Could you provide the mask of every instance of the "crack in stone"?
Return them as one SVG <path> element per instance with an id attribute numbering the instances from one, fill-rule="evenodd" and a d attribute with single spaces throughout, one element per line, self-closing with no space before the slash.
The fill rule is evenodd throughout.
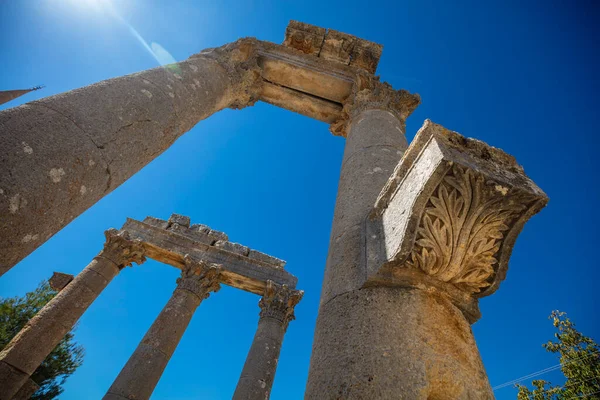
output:
<path id="1" fill-rule="evenodd" d="M 109 188 L 112 181 L 112 173 L 110 170 L 110 163 L 107 159 L 103 151 L 105 146 L 97 144 L 90 134 L 89 134 L 71 118 L 63 113 L 47 105 L 40 102 L 35 102 L 30 105 L 40 106 L 50 110 L 60 115 L 68 120 L 82 132 L 92 143 L 100 152 L 100 156 L 103 160 L 106 166 L 105 171 L 108 176 L 107 180 L 107 184 L 105 188 L 105 192 L 107 193 Z"/>
<path id="2" fill-rule="evenodd" d="M 167 95 L 167 94 L 161 87 L 151 80 L 146 77 L 141 78 L 147 81 L 158 89 L 167 99 L 171 98 L 170 102 L 176 119 L 177 123 L 178 132 L 181 133 L 183 132 L 180 124 L 180 118 L 177 112 L 177 108 L 176 108 L 174 99 Z"/>
<path id="3" fill-rule="evenodd" d="M 368 150 L 372 148 L 378 148 L 376 147 L 387 148 L 391 148 L 397 151 L 402 151 L 403 154 L 406 149 L 390 145 L 372 145 L 370 146 L 364 147 L 360 149 L 361 150 L 355 152 L 343 161 L 341 166 L 341 170 L 343 170 L 344 166 L 352 159 L 358 154 L 363 153 Z M 398 159 L 398 163 L 402 157 L 401 155 Z"/>

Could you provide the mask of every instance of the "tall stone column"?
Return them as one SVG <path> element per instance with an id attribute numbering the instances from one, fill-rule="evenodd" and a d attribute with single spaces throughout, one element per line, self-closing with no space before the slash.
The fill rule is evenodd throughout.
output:
<path id="1" fill-rule="evenodd" d="M 139 264 L 145 262 L 144 249 L 138 241 L 130 240 L 126 231 L 121 232 L 111 229 L 105 232 L 106 242 L 103 249 L 81 273 L 34 316 L 0 353 L 0 400 L 11 400 L 16 393 L 48 355 L 71 329 L 86 310 L 99 295 L 113 278 L 125 267 L 135 262 Z"/>
<path id="2" fill-rule="evenodd" d="M 112 79 L 9 109 L 0 112 L 0 147 L 3 155 L 0 159 L 0 276 L 79 215 L 117 187 L 164 151 L 177 139 L 200 121 L 225 108 L 241 108 L 252 104 L 257 100 L 261 81 L 255 39 L 241 39 L 234 43 L 199 53 L 182 62 Z"/>
<path id="3" fill-rule="evenodd" d="M 401 351 L 393 346 L 401 336 L 397 331 L 397 311 L 401 312 L 402 298 L 384 288 L 362 289 L 365 278 L 363 225 L 377 198 L 408 146 L 405 134 L 405 120 L 419 104 L 419 97 L 402 90 L 394 91 L 389 85 L 366 78 L 357 83 L 353 93 L 344 108 L 346 118 L 331 126 L 333 132 L 345 132 L 346 140 L 325 272 L 305 398 L 309 399 L 334 398 L 411 398 L 397 396 L 394 390 L 399 384 L 398 376 L 391 376 L 390 372 L 411 373 L 387 362 L 394 351 Z"/>
<path id="4" fill-rule="evenodd" d="M 216 264 L 212 264 L 201 261 L 194 260 L 189 256 L 185 256 L 185 265 L 181 277 L 177 281 L 178 285 L 170 299 L 142 340 L 105 395 L 103 400 L 111 400 L 134 399 L 138 400 L 149 399 L 171 357 L 191 320 L 196 309 L 204 299 L 208 298 L 211 292 L 217 292 L 220 288 L 219 279 L 221 268 Z"/>
<path id="5" fill-rule="evenodd" d="M 512 246 L 526 221 L 546 204 L 548 198 L 527 176 L 511 156 L 479 141 L 465 138 L 427 120 L 364 218 L 363 236 L 359 252 L 344 255 L 361 254 L 356 264 L 362 275 L 359 285 L 326 298 L 320 307 L 306 395 L 306 399 L 493 399 L 493 394 L 470 327 L 479 317 L 478 299 L 494 292 L 505 277 Z M 353 264 L 346 260 L 334 275 L 326 275 L 326 286 L 333 279 L 342 279 Z M 329 251 L 336 252 L 334 242 Z"/>
<path id="6" fill-rule="evenodd" d="M 233 397 L 234 400 L 269 400 L 271 390 L 275 375 L 279 356 L 285 332 L 290 321 L 294 319 L 294 307 L 302 299 L 303 291 L 291 290 L 286 285 L 280 286 L 268 280 L 265 293 L 259 303 L 261 310 L 257 330 Z"/>

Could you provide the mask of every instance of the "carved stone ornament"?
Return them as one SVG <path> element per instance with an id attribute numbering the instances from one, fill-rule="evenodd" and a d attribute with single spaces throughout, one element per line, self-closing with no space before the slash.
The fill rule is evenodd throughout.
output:
<path id="1" fill-rule="evenodd" d="M 295 307 L 303 297 L 303 291 L 290 289 L 287 285 L 278 285 L 269 280 L 265 288 L 265 292 L 259 303 L 261 309 L 260 314 L 260 318 L 270 317 L 279 320 L 283 325 L 286 330 L 289 322 L 295 319 L 294 312 Z"/>
<path id="2" fill-rule="evenodd" d="M 216 48 L 207 49 L 189 58 L 200 57 L 206 57 L 215 59 L 227 72 L 227 73 L 236 92 L 231 94 L 234 101 L 229 107 L 233 109 L 241 109 L 245 107 L 254 105 L 259 98 L 262 86 L 262 71 L 257 62 L 258 55 L 259 41 L 253 38 L 242 38 L 232 43 Z"/>
<path id="3" fill-rule="evenodd" d="M 362 111 L 369 109 L 380 109 L 389 111 L 397 116 L 403 125 L 406 119 L 417 107 L 420 103 L 420 96 L 417 94 L 412 94 L 405 90 L 395 90 L 389 83 L 381 82 L 376 77 L 365 74 L 358 74 L 352 92 L 344 104 L 340 119 L 330 125 L 330 130 L 332 134 L 346 137 L 352 118 L 359 115 Z"/>
<path id="4" fill-rule="evenodd" d="M 112 228 L 105 232 L 106 241 L 103 249 L 98 256 L 111 260 L 114 263 L 121 269 L 128 266 L 131 266 L 133 262 L 139 265 L 146 261 L 145 250 L 140 240 L 132 240 L 128 232 L 124 230 L 120 231 Z"/>
<path id="5" fill-rule="evenodd" d="M 547 197 L 527 176 L 513 158 L 500 150 L 473 139 L 468 139 L 431 122 L 426 121 L 382 191 L 366 224 L 367 254 L 367 285 L 380 283 L 414 286 L 438 291 L 450 296 L 471 321 L 478 319 L 477 298 L 493 293 L 505 277 L 511 252 L 516 239 L 526 221 L 547 204 Z"/>
<path id="6" fill-rule="evenodd" d="M 208 298 L 211 292 L 216 292 L 220 290 L 220 282 L 221 266 L 218 264 L 209 263 L 202 260 L 198 260 L 194 259 L 187 254 L 184 258 L 185 266 L 182 270 L 181 277 L 177 279 L 177 289 L 182 289 L 191 292 L 202 300 Z"/>

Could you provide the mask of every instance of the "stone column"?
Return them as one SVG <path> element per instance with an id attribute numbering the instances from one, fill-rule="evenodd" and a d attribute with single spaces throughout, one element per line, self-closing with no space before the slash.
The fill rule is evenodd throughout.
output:
<path id="1" fill-rule="evenodd" d="M 256 39 L 242 39 L 223 47 L 204 51 L 182 62 L 122 77 L 111 79 L 79 89 L 46 98 L 0 112 L 0 147 L 4 155 L 0 159 L 0 276 L 79 215 L 121 184 L 168 148 L 174 141 L 200 121 L 225 108 L 241 108 L 255 103 L 260 91 L 260 70 L 256 62 Z"/>
<path id="2" fill-rule="evenodd" d="M 411 144 L 364 219 L 362 241 L 355 244 L 360 249 L 354 252 L 349 246 L 341 259 L 331 258 L 324 286 L 324 300 L 320 306 L 306 395 L 307 399 L 491 399 L 493 395 L 470 326 L 479 316 L 478 299 L 494 292 L 505 276 L 509 257 L 517 236 L 526 221 L 546 204 L 548 198 L 526 175 L 512 157 L 479 141 L 469 139 L 427 121 Z M 362 275 L 348 282 L 347 276 L 355 265 Z M 327 287 L 339 288 L 336 278 L 348 285 L 332 293 Z M 334 255 L 337 249 L 334 241 L 329 252 Z M 333 276 L 330 271 L 332 265 L 337 267 Z"/>
<path id="3" fill-rule="evenodd" d="M 105 395 L 103 400 L 112 400 L 133 399 L 140 400 L 149 399 L 171 357 L 191 320 L 196 309 L 204 299 L 208 298 L 211 292 L 217 292 L 220 288 L 219 279 L 221 270 L 220 266 L 202 261 L 193 260 L 190 256 L 185 256 L 185 265 L 181 277 L 177 281 L 178 285 L 170 299 L 142 340 Z"/>
<path id="4" fill-rule="evenodd" d="M 289 322 L 294 319 L 294 307 L 302 299 L 303 291 L 291 290 L 286 285 L 280 286 L 268 280 L 263 298 L 258 302 L 261 309 L 257 330 L 233 397 L 234 400 L 269 400 L 271 390 L 275 375 L 282 343 Z"/>
<path id="5" fill-rule="evenodd" d="M 134 262 L 140 264 L 145 261 L 144 250 L 138 241 L 130 240 L 126 231 L 121 232 L 111 229 L 105 232 L 106 242 L 103 249 L 81 273 L 33 317 L 17 335 L 9 343 L 0 354 L 0 400 L 11 400 L 16 393 L 48 355 L 57 345 L 109 283 L 124 267 L 130 265 Z"/>
<path id="6" fill-rule="evenodd" d="M 324 278 L 305 398 L 310 399 L 333 398 L 401 398 L 394 395 L 387 395 L 384 385 L 390 382 L 374 381 L 368 360 L 375 358 L 385 360 L 386 353 L 383 349 L 391 349 L 390 339 L 395 335 L 393 326 L 394 318 L 375 304 L 395 309 L 393 304 L 387 305 L 387 301 L 399 302 L 399 296 L 388 296 L 386 289 L 365 290 L 361 288 L 365 280 L 362 227 L 377 198 L 408 146 L 405 134 L 405 120 L 419 104 L 419 97 L 402 90 L 394 91 L 389 85 L 366 78 L 358 81 L 353 93 L 344 108 L 345 118 L 331 127 L 334 133 L 345 132 L 346 144 L 343 158 Z M 374 366 L 380 374 L 390 375 L 390 366 L 382 362 L 380 367 Z M 374 322 L 390 328 L 381 332 L 374 330 L 371 338 L 369 331 L 375 327 Z M 377 384 L 377 391 L 360 391 L 360 387 L 366 388 Z M 391 385 L 391 389 L 397 386 L 396 382 Z M 400 372 L 395 365 L 392 370 Z M 397 376 L 391 379 L 399 381 Z"/>

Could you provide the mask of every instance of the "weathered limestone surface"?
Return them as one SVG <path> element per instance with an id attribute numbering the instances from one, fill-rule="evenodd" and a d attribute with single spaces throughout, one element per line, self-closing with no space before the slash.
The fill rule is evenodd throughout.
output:
<path id="1" fill-rule="evenodd" d="M 144 262 L 143 248 L 135 240 L 130 240 L 126 232 L 119 233 L 115 230 L 107 230 L 106 235 L 106 241 L 104 248 L 84 270 L 63 290 L 36 314 L 0 353 L 0 400 L 11 400 L 31 375 L 77 321 L 113 278 L 125 267 L 135 262 L 139 264 Z"/>
<path id="2" fill-rule="evenodd" d="M 36 383 L 30 378 L 29 378 L 13 398 L 13 400 L 29 400 L 34 393 L 39 389 L 39 385 Z"/>
<path id="3" fill-rule="evenodd" d="M 54 272 L 52 277 L 48 281 L 51 288 L 56 291 L 60 291 L 64 289 L 72 280 L 73 282 L 74 276 L 72 275 L 58 272 Z"/>
<path id="4" fill-rule="evenodd" d="M 0 160 L 0 276 L 85 210 L 121 184 L 169 147 L 175 140 L 201 120 L 224 108 L 241 108 L 256 102 L 260 89 L 260 70 L 256 63 L 256 39 L 243 39 L 220 48 L 207 50 L 179 63 L 105 81 L 0 112 L 0 146 L 3 156 Z"/>
<path id="5" fill-rule="evenodd" d="M 314 343 L 309 381 L 305 399 L 404 399 L 408 400 L 447 399 L 494 399 L 477 350 L 470 326 L 458 309 L 442 296 L 433 295 L 417 289 L 377 287 L 357 290 L 340 295 L 321 307 L 317 333 Z M 327 331 L 336 332 L 337 335 L 322 333 Z"/>
<path id="6" fill-rule="evenodd" d="M 132 237 L 139 240 L 144 247 L 147 256 L 160 262 L 180 268 L 185 266 L 184 257 L 188 255 L 209 262 L 224 265 L 219 278 L 222 283 L 257 294 L 262 295 L 267 281 L 271 280 L 280 285 L 286 285 L 293 289 L 297 283 L 297 278 L 283 269 L 285 261 L 279 259 L 252 249 L 237 243 L 230 242 L 226 234 L 201 224 L 192 224 L 189 217 L 173 214 L 168 221 L 150 217 L 141 222 L 129 218 L 122 229 L 127 231 Z"/>
<path id="7" fill-rule="evenodd" d="M 274 379 L 284 335 L 290 321 L 294 319 L 294 308 L 302 298 L 304 292 L 290 289 L 286 286 L 277 285 L 272 281 L 268 281 L 265 290 L 264 294 L 259 303 L 261 310 L 257 330 L 233 397 L 234 400 L 268 400 Z"/>
<path id="8" fill-rule="evenodd" d="M 183 335 L 196 309 L 204 299 L 208 298 L 211 292 L 220 290 L 219 277 L 221 266 L 196 260 L 188 256 L 185 260 L 186 266 L 182 271 L 182 276 L 177 280 L 178 285 L 170 299 L 148 331 L 104 397 L 105 400 L 112 400 L 133 399 L 140 400 L 149 399 L 165 368 Z"/>
<path id="9" fill-rule="evenodd" d="M 436 398 L 469 399 L 492 399 L 493 395 L 469 325 L 479 318 L 478 298 L 492 293 L 504 278 L 513 244 L 524 223 L 547 203 L 547 197 L 527 176 L 512 157 L 479 141 L 465 138 L 427 120 L 381 192 L 363 227 L 361 250 L 344 254 L 334 274 L 326 276 L 326 282 L 350 276 L 362 281 L 361 288 L 354 290 L 335 290 L 320 306 L 306 398 L 343 398 L 354 399 L 377 398 L 427 399 Z M 341 286 L 335 283 L 325 287 L 335 287 Z M 333 243 L 330 252 L 337 249 Z"/>
<path id="10" fill-rule="evenodd" d="M 376 81 L 370 81 L 361 89 L 357 89 L 352 101 L 345 108 L 346 118 L 338 122 L 338 126 L 346 126 L 351 123 L 344 153 L 342 164 L 330 241 L 330 245 L 321 297 L 321 304 L 342 293 L 360 288 L 364 282 L 364 270 L 361 264 L 362 241 L 362 227 L 365 217 L 373 207 L 379 193 L 387 181 L 408 145 L 404 133 L 404 119 L 415 109 L 419 102 L 419 98 L 404 91 L 396 92 L 387 85 Z M 397 98 L 396 103 L 390 104 L 389 98 Z"/>
<path id="11" fill-rule="evenodd" d="M 546 195 L 529 179 L 513 157 L 480 141 L 466 138 L 430 121 L 426 121 L 382 192 L 366 223 L 367 253 L 367 276 L 370 284 L 414 285 L 430 291 L 439 291 L 450 297 L 472 323 L 479 318 L 477 299 L 493 293 L 505 277 L 512 249 L 518 235 L 529 218 L 543 208 L 548 200 Z"/>

